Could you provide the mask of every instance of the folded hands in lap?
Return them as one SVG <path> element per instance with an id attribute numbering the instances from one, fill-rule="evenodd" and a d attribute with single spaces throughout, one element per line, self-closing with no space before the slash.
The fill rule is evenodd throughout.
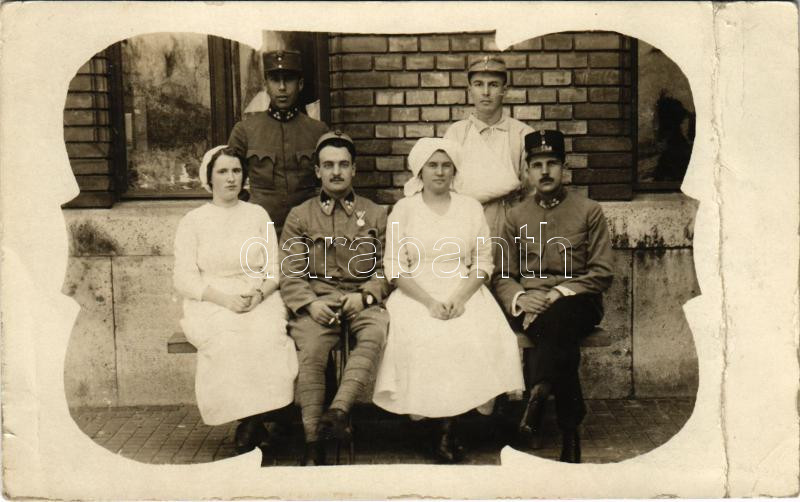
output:
<path id="1" fill-rule="evenodd" d="M 465 311 L 465 301 L 458 299 L 451 298 L 443 302 L 436 300 L 431 300 L 426 306 L 431 316 L 437 319 L 444 320 L 454 319 L 462 315 Z"/>
<path id="2" fill-rule="evenodd" d="M 312 319 L 318 323 L 324 325 L 328 325 L 340 322 L 342 313 L 349 320 L 353 320 L 357 314 L 364 310 L 364 306 L 360 292 L 344 294 L 338 299 L 322 299 L 314 301 L 308 305 L 307 310 Z"/>

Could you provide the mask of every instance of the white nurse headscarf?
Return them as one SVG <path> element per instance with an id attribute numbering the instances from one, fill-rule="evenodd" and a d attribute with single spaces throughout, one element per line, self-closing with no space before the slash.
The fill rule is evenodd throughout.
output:
<path id="1" fill-rule="evenodd" d="M 449 156 L 457 169 L 460 163 L 460 146 L 453 141 L 441 138 L 420 138 L 411 150 L 408 157 L 409 168 L 412 174 L 412 178 L 408 180 L 404 186 L 404 196 L 409 197 L 423 190 L 423 184 L 419 174 L 424 165 L 436 151 L 443 151 Z"/>
<path id="2" fill-rule="evenodd" d="M 219 151 L 227 147 L 227 145 L 220 145 L 211 149 L 204 154 L 201 164 L 199 168 L 199 177 L 202 187 L 209 192 L 213 192 L 208 182 L 208 165 L 215 154 Z"/>

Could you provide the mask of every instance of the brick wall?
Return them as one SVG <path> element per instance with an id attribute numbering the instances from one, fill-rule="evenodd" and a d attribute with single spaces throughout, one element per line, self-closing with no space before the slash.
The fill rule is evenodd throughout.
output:
<path id="1" fill-rule="evenodd" d="M 78 70 L 77 75 L 70 81 L 64 112 L 64 139 L 71 166 L 81 191 L 80 195 L 68 203 L 64 207 L 110 207 L 112 203 L 113 177 L 111 155 L 111 121 L 110 116 L 111 100 L 109 90 L 108 58 L 105 51 L 94 56 Z"/>
<path id="2" fill-rule="evenodd" d="M 402 196 L 401 187 L 411 173 L 406 172 L 405 157 L 418 137 L 444 135 L 447 125 L 469 114 L 466 69 L 469 64 L 485 55 L 497 52 L 492 33 L 463 33 L 459 34 L 393 35 L 331 35 L 330 43 L 331 124 L 353 136 L 359 150 L 357 188 L 381 202 L 392 203 Z M 634 168 L 633 142 L 632 40 L 619 34 L 606 32 L 576 32 L 555 34 L 527 40 L 501 53 L 511 73 L 510 88 L 505 99 L 505 106 L 511 115 L 536 129 L 559 128 L 567 135 L 568 162 L 573 168 L 571 182 L 595 199 L 631 199 Z"/>

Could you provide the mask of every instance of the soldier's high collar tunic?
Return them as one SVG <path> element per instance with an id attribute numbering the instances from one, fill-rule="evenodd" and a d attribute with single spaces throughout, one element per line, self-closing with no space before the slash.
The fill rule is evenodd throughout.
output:
<path id="1" fill-rule="evenodd" d="M 247 116 L 233 127 L 228 144 L 246 159 L 251 197 L 250 202 L 258 204 L 266 209 L 278 229 L 282 227 L 289 210 L 315 194 L 317 184 L 313 164 L 313 156 L 317 140 L 328 129 L 324 123 L 311 118 L 295 107 L 289 110 L 281 111 L 271 108 L 267 111 L 255 113 Z"/>
<path id="2" fill-rule="evenodd" d="M 318 196 L 313 197 L 291 210 L 286 220 L 281 237 L 281 260 L 285 261 L 281 281 L 281 292 L 288 307 L 296 313 L 303 307 L 315 300 L 323 283 L 347 290 L 370 292 L 379 303 L 388 291 L 388 283 L 383 277 L 383 250 L 386 227 L 386 210 L 369 199 L 359 196 L 352 190 L 342 197 L 334 198 L 323 190 Z M 307 265 L 305 274 L 292 273 L 303 269 Z M 374 263 L 373 271 L 369 271 L 369 266 Z"/>

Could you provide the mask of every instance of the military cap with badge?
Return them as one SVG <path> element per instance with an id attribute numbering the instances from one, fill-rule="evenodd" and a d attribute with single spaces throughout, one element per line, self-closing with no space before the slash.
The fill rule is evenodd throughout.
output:
<path id="1" fill-rule="evenodd" d="M 470 65 L 468 69 L 468 79 L 471 79 L 473 74 L 481 72 L 482 73 L 491 73 L 503 75 L 508 82 L 508 77 L 507 68 L 504 60 L 497 56 L 485 56 Z"/>
<path id="2" fill-rule="evenodd" d="M 289 50 L 279 50 L 267 52 L 263 54 L 263 63 L 265 75 L 270 72 L 279 71 L 302 74 L 303 69 L 301 53 L 297 51 Z"/>
<path id="3" fill-rule="evenodd" d="M 528 161 L 531 157 L 541 154 L 549 154 L 554 155 L 559 158 L 562 162 L 565 160 L 565 143 L 563 133 L 557 130 L 544 130 L 540 131 L 535 131 L 524 136 L 524 143 L 526 154 Z"/>
<path id="4" fill-rule="evenodd" d="M 355 161 L 356 155 L 355 144 L 351 137 L 337 129 L 337 130 L 327 132 L 318 139 L 315 149 L 315 156 L 318 158 L 319 153 L 323 147 L 328 146 L 343 147 L 347 149 L 351 156 L 351 161 Z"/>

